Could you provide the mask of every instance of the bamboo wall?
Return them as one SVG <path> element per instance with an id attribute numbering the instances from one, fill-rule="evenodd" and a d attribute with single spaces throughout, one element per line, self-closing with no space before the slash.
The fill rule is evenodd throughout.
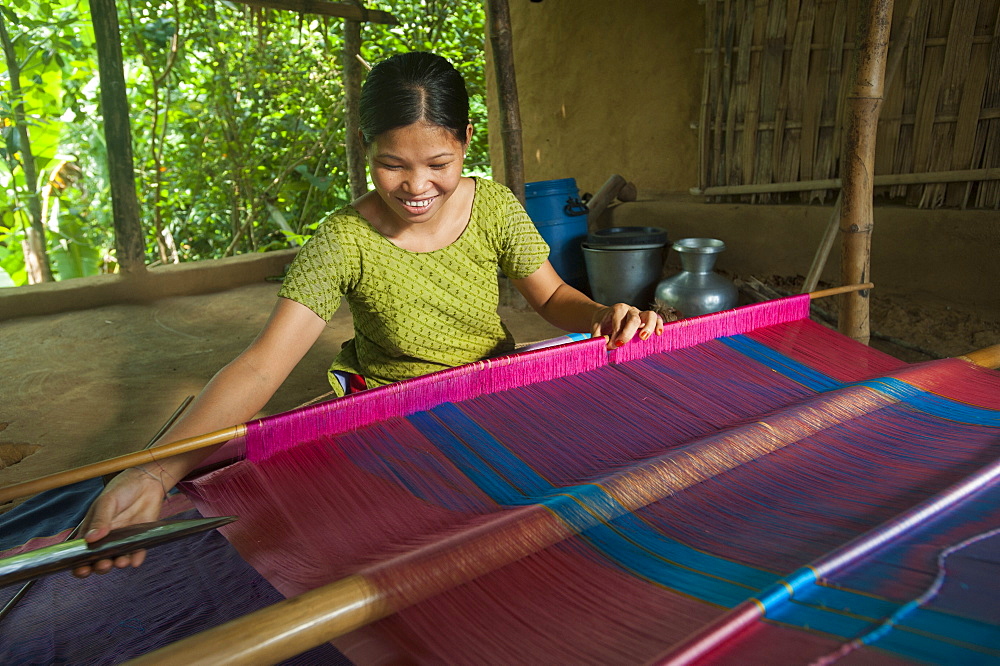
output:
<path id="1" fill-rule="evenodd" d="M 707 0 L 705 63 L 699 129 L 699 188 L 714 199 L 765 203 L 832 200 L 837 195 L 841 151 L 846 92 L 851 84 L 858 0 Z M 875 194 L 918 207 L 1000 208 L 1000 0 L 896 0 L 885 92 L 877 138 Z M 769 185 L 821 180 L 811 190 Z"/>

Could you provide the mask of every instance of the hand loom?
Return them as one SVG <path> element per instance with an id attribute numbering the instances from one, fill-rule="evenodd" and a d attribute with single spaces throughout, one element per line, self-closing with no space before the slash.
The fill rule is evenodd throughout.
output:
<path id="1" fill-rule="evenodd" d="M 1000 657 L 1000 619 L 995 609 L 1000 563 L 1000 374 L 980 366 L 996 366 L 997 349 L 968 358 L 907 365 L 808 321 L 809 297 L 804 295 L 668 324 L 663 335 L 607 353 L 597 339 L 472 364 L 251 423 L 240 430 L 245 459 L 188 481 L 184 487 L 205 515 L 235 514 L 241 519 L 220 531 L 289 600 L 145 656 L 140 662 L 233 663 L 277 661 L 369 623 L 413 662 L 490 663 L 830 663 L 867 658 L 885 663 L 997 661 Z"/>

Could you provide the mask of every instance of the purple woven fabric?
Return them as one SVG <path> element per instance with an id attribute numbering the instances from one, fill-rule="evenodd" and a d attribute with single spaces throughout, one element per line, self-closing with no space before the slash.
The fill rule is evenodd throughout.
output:
<path id="1" fill-rule="evenodd" d="M 117 664 L 281 600 L 282 596 L 235 552 L 222 535 L 213 530 L 150 549 L 145 565 L 80 580 L 65 572 L 40 578 L 0 624 L 0 663 L 7 665 L 67 663 L 80 664 Z M 351 663 L 331 646 L 320 647 L 289 662 L 304 664 L 347 664 Z M 18 584 L 0 588 L 0 606 L 8 602 L 22 586 Z M 174 518 L 198 517 L 197 511 L 189 511 Z"/>

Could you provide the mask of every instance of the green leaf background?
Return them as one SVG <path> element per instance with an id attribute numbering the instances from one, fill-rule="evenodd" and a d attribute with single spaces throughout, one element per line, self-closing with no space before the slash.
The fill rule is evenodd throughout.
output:
<path id="1" fill-rule="evenodd" d="M 293 246 L 306 240 L 324 214 L 347 203 L 350 197 L 345 165 L 344 107 L 341 71 L 342 21 L 269 10 L 254 10 L 241 4 L 208 0 L 129 0 L 118 4 L 141 222 L 146 232 L 147 263 L 199 260 Z M 23 97 L 14 97 L 5 60 L 0 65 L 0 287 L 26 283 L 21 243 L 25 234 L 27 190 L 13 108 L 22 102 L 45 205 L 49 259 L 58 280 L 115 270 L 113 232 L 96 57 L 89 2 L 73 0 L 13 0 L 0 9 L 18 59 Z M 481 0 L 421 1 L 410 3 L 368 2 L 366 6 L 395 14 L 400 26 L 364 24 L 362 55 L 371 64 L 400 51 L 432 50 L 450 59 L 464 73 L 470 93 L 475 134 L 467 162 L 471 173 L 489 175 L 485 98 L 484 12 Z"/>

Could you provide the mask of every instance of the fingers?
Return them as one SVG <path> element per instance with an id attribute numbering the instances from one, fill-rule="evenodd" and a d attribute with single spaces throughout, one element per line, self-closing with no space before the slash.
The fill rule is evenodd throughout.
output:
<path id="1" fill-rule="evenodd" d="M 642 340 L 647 340 L 650 336 L 663 334 L 663 319 L 653 311 L 641 311 L 637 308 L 623 303 L 619 303 L 604 310 L 600 325 L 595 325 L 595 329 L 605 336 L 608 342 L 607 347 L 610 350 L 623 346 L 637 335 Z"/>
<path id="2" fill-rule="evenodd" d="M 81 578 L 85 578 L 93 574 L 103 575 L 115 569 L 134 568 L 140 566 L 146 558 L 146 550 L 140 550 L 126 555 L 119 556 L 113 559 L 105 559 L 94 562 L 88 565 L 84 565 L 73 569 L 72 574 L 76 577 Z"/>
<path id="3" fill-rule="evenodd" d="M 597 337 L 602 337 L 602 330 L 603 318 L 596 318 L 591 328 L 591 336 L 596 338 Z M 610 337 L 604 334 L 605 342 L 610 344 Z"/>

